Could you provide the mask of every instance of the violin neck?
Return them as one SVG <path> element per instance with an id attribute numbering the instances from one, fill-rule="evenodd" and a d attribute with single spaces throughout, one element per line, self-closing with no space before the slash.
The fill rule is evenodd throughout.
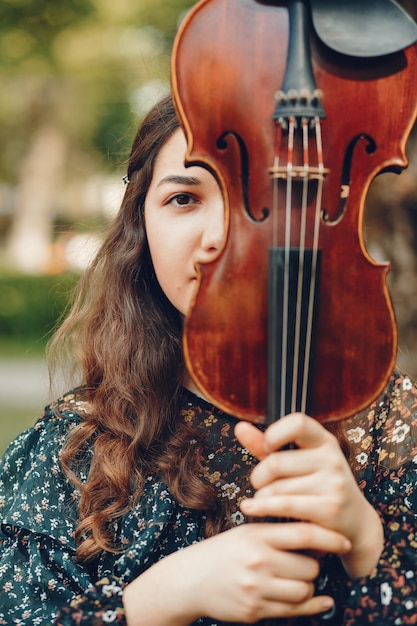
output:
<path id="1" fill-rule="evenodd" d="M 284 248 L 274 247 L 269 250 L 269 301 L 268 324 L 268 395 L 267 424 L 272 423 L 284 415 L 295 412 L 309 412 L 309 392 L 310 374 L 313 361 L 317 292 L 319 284 L 320 258 L 320 250 L 297 248 Z"/>

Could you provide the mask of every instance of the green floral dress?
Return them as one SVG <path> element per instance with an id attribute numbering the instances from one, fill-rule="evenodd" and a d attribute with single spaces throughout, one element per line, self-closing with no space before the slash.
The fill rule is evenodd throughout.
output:
<path id="1" fill-rule="evenodd" d="M 43 417 L 11 444 L 2 461 L 0 487 L 0 624 L 34 625 L 125 624 L 122 598 L 124 586 L 164 556 L 203 539 L 204 513 L 181 507 L 171 496 L 165 484 L 156 474 L 148 477 L 141 500 L 115 527 L 115 533 L 126 550 L 117 554 L 104 552 L 94 562 L 84 565 L 75 561 L 74 531 L 76 527 L 78 494 L 62 473 L 59 456 L 68 432 L 83 419 L 87 407 L 77 393 L 70 393 L 45 410 Z M 353 449 L 353 469 L 362 490 L 381 516 L 385 530 L 385 546 L 377 566 L 369 577 L 349 581 L 336 555 L 323 556 L 317 586 L 319 593 L 330 593 L 336 600 L 336 611 L 325 620 L 318 618 L 304 618 L 291 621 L 292 625 L 362 626 L 369 623 L 376 626 L 417 624 L 417 549 L 416 528 L 417 506 L 417 390 L 408 377 L 394 373 L 386 391 L 370 408 L 344 423 Z M 239 509 L 239 501 L 248 494 L 247 477 L 254 460 L 233 436 L 235 420 L 189 392 L 183 391 L 181 416 L 205 442 L 203 470 L 206 479 L 215 486 L 219 498 L 227 498 L 234 506 L 233 520 L 236 525 L 245 521 Z M 220 626 L 220 622 L 203 617 L 194 624 Z M 93 450 L 85 450 L 86 474 Z M 276 620 L 276 624 L 286 624 L 287 620 Z"/>

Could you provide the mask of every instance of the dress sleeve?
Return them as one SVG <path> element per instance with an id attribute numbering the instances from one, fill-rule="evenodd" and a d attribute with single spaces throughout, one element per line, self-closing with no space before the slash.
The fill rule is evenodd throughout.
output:
<path id="1" fill-rule="evenodd" d="M 343 614 L 338 616 L 336 624 L 346 626 L 355 626 L 359 624 L 392 625 L 416 624 L 417 596 L 417 538 L 416 534 L 417 502 L 417 389 L 408 377 L 394 373 L 386 394 L 349 424 L 348 432 L 353 446 L 353 463 L 360 487 L 381 518 L 384 528 L 384 547 L 378 563 L 371 575 L 351 581 L 347 576 L 337 557 L 328 557 L 325 567 L 327 588 L 324 592 L 334 596 L 339 607 L 344 606 Z"/>
<path id="2" fill-rule="evenodd" d="M 84 592 L 94 579 L 92 571 L 75 561 L 74 531 L 76 524 L 76 512 L 77 494 L 62 472 L 59 461 L 59 454 L 68 432 L 80 419 L 75 409 L 68 398 L 68 409 L 59 416 L 50 408 L 46 409 L 44 416 L 31 428 L 24 432 L 12 442 L 1 461 L 0 470 L 0 623 L 7 624 L 36 625 L 52 624 L 60 607 L 67 604 L 77 595 Z"/>
<path id="3" fill-rule="evenodd" d="M 174 551 L 201 539 L 204 517 L 202 513 L 195 514 L 176 503 L 169 493 L 164 482 L 151 474 L 145 482 L 142 496 L 136 506 L 124 516 L 117 528 L 121 544 L 130 548 L 116 553 L 103 551 L 93 562 L 83 563 L 77 561 L 74 534 L 77 524 L 79 494 L 64 474 L 59 461 L 60 453 L 70 430 L 80 422 L 82 407 L 71 392 L 60 403 L 59 407 L 48 408 L 36 425 L 22 434 L 9 446 L 0 465 L 0 624 L 17 624 L 27 626 L 125 623 L 122 589 L 156 561 Z M 92 450 L 86 445 L 85 458 L 81 459 L 78 469 L 81 480 L 87 479 Z"/>
<path id="4" fill-rule="evenodd" d="M 115 577 L 106 577 L 94 585 L 90 586 L 83 595 L 78 596 L 67 606 L 62 607 L 58 613 L 54 626 L 78 626 L 81 624 L 88 624 L 94 626 L 101 626 L 108 623 L 116 623 L 121 626 L 125 626 L 126 622 L 122 599 L 123 591 L 123 586 L 119 579 Z"/>

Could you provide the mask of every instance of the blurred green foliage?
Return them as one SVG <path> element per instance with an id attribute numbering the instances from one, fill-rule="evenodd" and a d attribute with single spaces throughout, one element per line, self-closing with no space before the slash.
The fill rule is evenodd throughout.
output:
<path id="1" fill-rule="evenodd" d="M 8 444 L 19 432 L 32 425 L 41 414 L 42 410 L 48 399 L 47 393 L 42 400 L 38 392 L 34 397 L 27 387 L 28 382 L 25 377 L 33 370 L 25 367 L 25 363 L 33 363 L 36 380 L 40 379 L 41 371 L 46 375 L 45 352 L 46 345 L 56 327 L 57 323 L 72 302 L 74 289 L 79 279 L 79 274 L 69 272 L 57 275 L 25 275 L 3 270 L 0 274 L 0 355 L 1 367 L 16 369 L 16 364 L 22 363 L 23 372 L 22 383 L 19 393 L 14 399 L 0 395 L 0 457 Z M 29 381 L 29 389 L 33 391 L 33 381 Z"/>
<path id="2" fill-rule="evenodd" d="M 0 274 L 0 355 L 19 354 L 43 354 L 47 342 L 50 338 L 58 320 L 67 309 L 72 299 L 73 290 L 78 280 L 79 276 L 73 273 L 66 273 L 55 276 L 33 276 L 14 274 Z"/>
<path id="3" fill-rule="evenodd" d="M 28 178 L 28 159 L 36 150 L 39 140 L 50 128 L 61 136 L 64 154 L 59 175 L 50 181 L 56 192 L 51 206 L 45 207 L 53 226 L 51 232 L 53 239 L 58 232 L 102 230 L 103 217 L 92 200 L 87 213 L 78 208 L 88 183 L 124 167 L 136 126 L 152 101 L 143 87 L 167 88 L 169 83 L 170 53 L 174 36 L 183 13 L 194 4 L 195 0 L 45 0 L 0 0 L 0 7 L 0 217 L 0 253 L 6 249 L 11 228 L 22 205 L 20 192 Z M 12 265 L 1 257 L 0 276 L 0 357 L 5 368 L 17 358 L 42 363 L 45 347 L 59 318 L 71 300 L 71 291 L 79 276 L 73 274 L 25 276 L 5 269 Z M 0 398 L 0 453 L 15 434 L 34 421 L 43 406 L 28 392 L 23 380 L 18 399 Z"/>
<path id="4" fill-rule="evenodd" d="M 113 168 L 128 151 L 136 121 L 143 114 L 135 103 L 141 86 L 153 82 L 168 83 L 172 41 L 182 15 L 195 3 L 191 0 L 69 0 L 1 0 L 0 5 L 0 79 L 2 86 L 0 97 L 0 179 L 13 184 L 19 179 L 19 164 L 30 147 L 39 129 L 46 124 L 58 126 L 66 139 L 71 157 L 68 174 L 77 177 L 86 167 Z"/>
<path id="5" fill-rule="evenodd" d="M 56 33 L 77 23 L 93 13 L 95 6 L 88 0 L 67 0 L 53 3 L 48 0 L 3 0 L 1 4 L 0 21 L 0 32 L 3 37 L 3 45 L 6 54 L 2 57 L 5 64 L 13 64 L 17 57 L 23 58 L 38 55 L 44 57 L 53 65 L 54 61 L 51 46 L 51 42 Z"/>

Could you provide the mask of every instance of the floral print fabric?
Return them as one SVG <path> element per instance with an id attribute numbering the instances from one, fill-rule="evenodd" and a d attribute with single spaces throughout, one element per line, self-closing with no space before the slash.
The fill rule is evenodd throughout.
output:
<path id="1" fill-rule="evenodd" d="M 35 426 L 21 435 L 11 444 L 2 461 L 0 485 L 0 624 L 37 625 L 54 624 L 59 625 L 125 623 L 123 607 L 123 587 L 158 560 L 171 553 L 203 538 L 205 518 L 203 513 L 181 507 L 171 496 L 164 482 L 156 475 L 148 476 L 140 502 L 119 523 L 116 530 L 125 551 L 117 554 L 104 552 L 92 563 L 83 566 L 75 561 L 74 531 L 76 527 L 78 493 L 62 474 L 58 456 L 68 433 L 83 417 L 86 407 L 78 393 L 70 393 L 47 409 Z M 301 618 L 290 623 L 308 626 L 326 623 L 333 626 L 361 626 L 369 623 L 377 626 L 417 624 L 417 589 L 416 578 L 417 550 L 416 527 L 417 505 L 417 390 L 407 377 L 394 373 L 386 391 L 370 408 L 344 423 L 352 448 L 352 466 L 360 486 L 383 520 L 385 531 L 385 546 L 378 565 L 369 577 L 350 581 L 336 556 L 328 555 L 321 560 L 321 574 L 317 582 L 318 592 L 331 594 L 336 600 L 336 611 L 323 622 L 318 618 Z M 250 491 L 246 479 L 255 461 L 233 436 L 235 420 L 189 392 L 184 391 L 181 416 L 205 441 L 203 475 L 215 488 L 219 498 L 226 498 L 233 508 L 232 516 L 235 525 L 245 521 L 237 505 Z M 195 624 L 207 626 L 221 626 L 210 618 L 201 618 Z M 87 465 L 93 451 L 86 450 Z M 286 624 L 288 620 L 276 620 L 276 624 Z"/>

